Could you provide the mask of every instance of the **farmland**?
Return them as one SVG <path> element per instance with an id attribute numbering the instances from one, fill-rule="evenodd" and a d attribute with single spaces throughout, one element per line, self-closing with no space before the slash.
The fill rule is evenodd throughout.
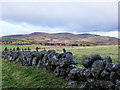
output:
<path id="1" fill-rule="evenodd" d="M 67 84 L 67 82 L 61 77 L 55 77 L 54 73 L 53 73 L 49 71 L 44 71 L 44 70 L 40 68 L 37 71 L 35 67 L 30 67 L 22 66 L 18 64 L 14 64 L 7 61 L 2 60 L 2 72 L 3 88 L 65 88 Z M 76 66 L 82 66 L 81 63 L 81 61 L 84 57 L 89 56 L 93 54 L 100 54 L 103 58 L 107 56 L 109 56 L 113 59 L 113 63 L 115 63 L 118 59 L 118 47 L 117 45 L 95 46 L 83 47 L 79 47 L 73 46 L 75 47 L 67 46 L 49 46 L 31 45 L 21 45 L 17 46 L 13 45 L 3 45 L 2 48 L 2 50 L 6 47 L 10 48 L 8 49 L 13 48 L 20 47 L 20 49 L 30 47 L 32 52 L 34 50 L 35 50 L 36 47 L 42 48 L 38 51 L 43 50 L 43 48 L 48 49 L 46 50 L 52 49 L 56 50 L 59 53 L 63 53 L 62 48 L 66 48 L 66 51 L 68 51 L 72 52 L 74 57 L 79 61 L 79 64 Z M 79 87 L 81 85 L 79 85 L 75 87 Z"/>

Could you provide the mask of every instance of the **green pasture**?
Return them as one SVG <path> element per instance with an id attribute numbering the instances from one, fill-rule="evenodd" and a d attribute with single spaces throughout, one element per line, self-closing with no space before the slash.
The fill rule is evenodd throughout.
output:
<path id="1" fill-rule="evenodd" d="M 65 88 L 67 84 L 67 82 L 61 77 L 55 77 L 54 73 L 52 72 L 43 70 L 42 68 L 36 69 L 36 67 L 28 66 L 22 66 L 18 64 L 10 63 L 10 62 L 6 60 L 2 60 L 0 57 L 0 64 L 2 64 L 1 70 L 2 68 L 2 74 L 1 73 L 0 75 L 2 75 L 2 84 L 2 88 Z M 79 61 L 79 64 L 76 66 L 82 66 L 81 63 L 81 61 L 84 57 L 89 56 L 95 54 L 100 54 L 104 59 L 106 56 L 110 56 L 112 59 L 114 64 L 118 59 L 118 45 L 114 45 L 98 46 L 79 47 L 63 46 L 49 46 L 31 45 L 22 45 L 21 44 L 20 49 L 30 47 L 32 52 L 37 47 L 43 47 L 47 49 L 47 50 L 52 49 L 56 50 L 56 52 L 60 53 L 64 52 L 62 50 L 62 48 L 65 48 L 67 52 L 68 51 L 72 52 L 74 57 Z M 19 46 L 11 45 L 3 45 L 1 49 L 2 51 L 5 47 L 10 48 L 15 48 Z M 81 85 L 78 85 L 74 87 L 78 87 Z M 42 50 L 44 49 L 41 49 L 38 51 Z"/>

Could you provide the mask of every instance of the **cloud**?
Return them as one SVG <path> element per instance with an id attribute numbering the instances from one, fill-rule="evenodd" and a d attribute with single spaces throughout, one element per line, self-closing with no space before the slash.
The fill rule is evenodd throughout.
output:
<path id="1" fill-rule="evenodd" d="M 82 2 L 78 3 L 71 2 L 73 3 L 66 2 L 68 3 L 62 2 L 64 3 L 60 2 L 59 3 L 55 2 L 47 3 L 49 2 L 43 3 L 33 3 L 35 2 L 29 3 L 16 3 L 12 2 L 14 3 L 2 3 L 2 11 L 3 21 L 5 21 L 11 23 L 15 23 L 16 27 L 22 28 L 21 29 L 25 32 L 31 32 L 35 27 L 33 28 L 32 26 L 37 26 L 36 30 L 43 30 L 39 28 L 41 27 L 42 28 L 44 27 L 44 32 L 48 32 L 48 29 L 52 29 L 51 31 L 54 32 L 58 31 L 61 32 L 59 30 L 55 30 L 57 27 L 57 29 L 60 28 L 60 30 L 64 28 L 65 31 L 78 33 L 85 32 L 107 32 L 112 31 L 117 29 L 118 19 L 117 14 L 118 16 L 117 1 L 116 3 L 110 2 L 112 3 L 106 2 L 107 3 L 103 2 L 88 2 L 84 3 Z M 30 26 L 31 24 L 32 29 L 26 30 L 26 26 L 25 29 L 20 27 L 23 24 L 17 25 L 20 23 L 24 23 L 22 22 L 29 24 Z M 46 30 L 45 28 L 49 27 Z M 7 28 L 6 30 L 8 30 Z"/>
<path id="2" fill-rule="evenodd" d="M 46 32 L 50 33 L 63 32 L 65 31 L 64 28 L 55 28 L 45 27 L 38 25 L 40 26 L 33 25 L 23 22 L 18 24 L 6 22 L 4 21 L 0 21 L 0 29 L 2 30 L 1 33 L 2 31 L 2 36 L 6 35 L 21 34 L 27 34 L 35 32 Z"/>
<path id="3" fill-rule="evenodd" d="M 2 36 L 6 35 L 21 34 L 27 34 L 35 32 L 43 32 L 52 33 L 56 33 L 67 32 L 77 34 L 82 34 L 85 32 L 81 32 L 77 33 L 73 31 L 66 31 L 66 29 L 64 28 L 54 28 L 42 26 L 38 25 L 39 26 L 30 24 L 24 22 L 20 23 L 11 23 L 4 21 L 0 21 L 0 28 L 2 31 L 1 37 Z M 114 31 L 104 32 L 98 31 L 100 32 L 89 32 L 91 31 L 87 32 L 85 33 L 95 34 L 103 36 L 109 36 L 118 38 L 118 31 L 116 30 Z M 120 31 L 119 34 L 120 36 Z"/>
<path id="4" fill-rule="evenodd" d="M 95 34 L 103 36 L 108 36 L 113 37 L 120 38 L 118 34 L 118 33 L 117 29 L 116 31 L 104 32 L 90 32 L 91 34 Z M 120 32 L 119 31 L 119 33 L 120 33 Z"/>

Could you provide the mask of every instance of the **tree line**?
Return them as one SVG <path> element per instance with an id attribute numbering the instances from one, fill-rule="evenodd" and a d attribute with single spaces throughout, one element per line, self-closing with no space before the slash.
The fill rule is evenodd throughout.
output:
<path id="1" fill-rule="evenodd" d="M 31 40 L 22 39 L 12 38 L 1 38 L 0 40 L 0 44 L 4 44 L 8 45 L 6 44 L 15 45 L 25 45 L 38 44 L 45 46 L 90 46 L 90 44 L 82 43 L 84 44 L 74 44 L 76 43 L 72 44 L 60 43 L 46 43 L 40 42 L 42 43 L 36 43 L 35 41 Z"/>
<path id="2" fill-rule="evenodd" d="M 22 39 L 10 38 L 1 38 L 0 40 L 0 44 L 5 44 L 18 45 L 29 45 L 33 43 L 33 41 L 31 40 Z"/>
<path id="3" fill-rule="evenodd" d="M 88 44 L 84 44 L 86 43 L 82 44 L 71 44 L 59 43 L 40 43 L 40 45 L 47 46 L 91 46 Z"/>

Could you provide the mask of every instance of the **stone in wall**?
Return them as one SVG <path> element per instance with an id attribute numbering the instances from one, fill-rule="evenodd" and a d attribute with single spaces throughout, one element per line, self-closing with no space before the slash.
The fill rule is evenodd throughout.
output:
<path id="1" fill-rule="evenodd" d="M 92 65 L 94 61 L 99 60 L 103 59 L 102 58 L 99 54 L 94 54 L 96 55 L 92 55 L 89 57 L 87 57 L 82 60 L 82 63 L 85 68 L 88 68 L 92 66 L 90 65 Z"/>

